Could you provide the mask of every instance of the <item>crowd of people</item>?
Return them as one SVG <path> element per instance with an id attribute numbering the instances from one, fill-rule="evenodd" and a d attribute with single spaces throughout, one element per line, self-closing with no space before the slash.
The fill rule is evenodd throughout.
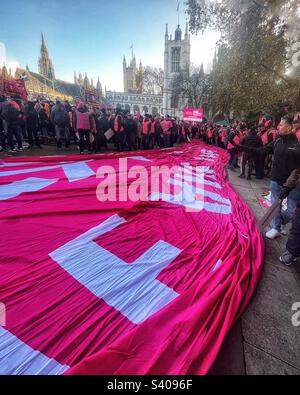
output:
<path id="1" fill-rule="evenodd" d="M 88 106 L 80 101 L 72 105 L 67 101 L 59 101 L 53 102 L 44 100 L 30 101 L 25 102 L 15 97 L 8 99 L 0 96 L 0 139 L 1 151 L 7 151 L 11 153 L 18 152 L 35 147 L 41 148 L 54 141 L 58 149 L 62 149 L 63 144 L 67 150 L 73 144 L 79 149 L 80 153 L 97 153 L 108 148 L 107 143 L 112 141 L 117 151 L 171 147 L 175 144 L 189 140 L 198 136 L 199 126 L 180 122 L 176 118 L 147 115 L 142 116 L 138 113 L 134 116 L 129 113 L 125 113 L 120 110 L 107 110 L 94 106 Z"/>
<path id="2" fill-rule="evenodd" d="M 179 143 L 188 142 L 192 139 L 199 139 L 208 144 L 227 150 L 229 154 L 228 170 L 232 171 L 241 168 L 240 178 L 251 179 L 254 172 L 256 179 L 271 178 L 271 203 L 287 198 L 287 209 L 276 214 L 273 220 L 271 230 L 265 235 L 270 239 L 274 239 L 282 233 L 286 224 L 293 219 L 293 224 L 287 245 L 287 250 L 279 259 L 288 266 L 298 259 L 300 254 L 300 112 L 293 117 L 285 116 L 277 126 L 271 118 L 261 118 L 259 122 L 248 122 L 236 121 L 224 124 L 184 122 L 169 116 L 131 114 L 118 109 L 114 111 L 86 105 L 80 101 L 72 105 L 68 102 L 38 100 L 25 102 L 16 97 L 8 99 L 0 96 L 0 151 L 19 152 L 35 146 L 39 148 L 54 142 L 60 150 L 64 144 L 67 150 L 73 143 L 79 150 L 80 154 L 89 153 L 97 153 L 108 148 L 108 142 L 113 143 L 117 152 L 141 149 L 167 148 Z"/>

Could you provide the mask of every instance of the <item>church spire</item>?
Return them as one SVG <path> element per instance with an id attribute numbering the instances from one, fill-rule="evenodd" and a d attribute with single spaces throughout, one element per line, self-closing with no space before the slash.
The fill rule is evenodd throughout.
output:
<path id="1" fill-rule="evenodd" d="M 102 85 L 101 85 L 99 77 L 98 76 L 98 80 L 97 83 L 96 88 L 100 96 L 102 96 L 103 92 L 102 91 Z"/>
<path id="2" fill-rule="evenodd" d="M 44 36 L 42 31 L 41 36 L 42 43 L 41 47 L 42 45 L 42 50 L 46 50 L 47 52 L 47 47 L 46 46 Z"/>
<path id="3" fill-rule="evenodd" d="M 55 79 L 55 74 L 53 65 L 51 60 L 49 56 L 48 50 L 46 45 L 43 33 L 41 33 L 41 48 L 39 62 L 39 73 L 45 77 L 51 80 Z"/>

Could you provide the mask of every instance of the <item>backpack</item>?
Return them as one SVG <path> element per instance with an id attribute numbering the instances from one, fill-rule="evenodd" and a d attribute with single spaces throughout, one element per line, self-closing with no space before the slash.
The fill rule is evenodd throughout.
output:
<path id="1" fill-rule="evenodd" d="M 19 118 L 19 112 L 14 105 L 8 103 L 3 107 L 2 112 L 2 117 L 6 122 L 10 123 L 14 123 L 18 122 Z"/>

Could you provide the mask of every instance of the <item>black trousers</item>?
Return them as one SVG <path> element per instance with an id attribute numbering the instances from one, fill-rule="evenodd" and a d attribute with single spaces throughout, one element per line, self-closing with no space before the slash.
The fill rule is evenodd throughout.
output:
<path id="1" fill-rule="evenodd" d="M 93 143 L 93 147 L 95 151 L 96 152 L 100 152 L 102 147 L 107 147 L 107 141 L 102 131 L 97 131 L 96 136 L 95 134 L 95 139 Z"/>
<path id="2" fill-rule="evenodd" d="M 244 152 L 243 154 L 242 161 L 242 175 L 245 175 L 246 171 L 246 166 L 248 162 L 248 178 L 250 178 L 252 174 L 253 166 L 253 159 L 252 155 Z"/>
<path id="3" fill-rule="evenodd" d="M 137 140 L 137 135 L 136 137 L 135 133 L 131 133 L 129 132 L 126 136 L 126 138 L 128 146 L 129 151 L 136 150 L 137 146 L 136 142 Z"/>
<path id="4" fill-rule="evenodd" d="M 287 249 L 293 256 L 298 257 L 300 256 L 300 206 L 298 206 L 297 210 L 293 218 L 292 226 L 287 244 Z"/>
<path id="5" fill-rule="evenodd" d="M 85 144 L 86 145 L 89 152 L 91 151 L 90 133 L 90 131 L 89 130 L 79 129 L 78 131 L 80 140 L 79 143 L 80 148 L 80 152 L 83 152 L 85 148 Z"/>
<path id="6" fill-rule="evenodd" d="M 4 130 L 0 130 L 0 144 L 3 149 L 6 150 L 6 136 L 4 132 Z"/>
<path id="7" fill-rule="evenodd" d="M 34 127 L 32 127 L 28 125 L 27 128 L 28 141 L 30 146 L 32 146 L 34 145 L 33 138 L 35 141 L 35 143 L 39 148 L 40 144 L 38 133 L 38 130 Z"/>
<path id="8" fill-rule="evenodd" d="M 21 134 L 21 130 L 18 124 L 7 124 L 7 136 L 8 144 L 12 150 L 14 147 L 14 143 L 13 138 L 14 136 L 16 140 L 18 145 L 19 150 L 21 147 L 22 149 L 22 141 Z"/>
<path id="9" fill-rule="evenodd" d="M 117 139 L 118 151 L 123 152 L 125 150 L 126 146 L 126 135 L 124 131 L 122 132 L 117 132 L 116 137 L 117 135 Z"/>
<path id="10" fill-rule="evenodd" d="M 149 149 L 149 136 L 145 134 L 142 134 L 142 148 L 145 150 Z"/>
<path id="11" fill-rule="evenodd" d="M 265 174 L 264 173 L 265 155 L 264 153 L 256 153 L 254 156 L 256 178 L 260 178 L 260 179 L 264 178 Z"/>

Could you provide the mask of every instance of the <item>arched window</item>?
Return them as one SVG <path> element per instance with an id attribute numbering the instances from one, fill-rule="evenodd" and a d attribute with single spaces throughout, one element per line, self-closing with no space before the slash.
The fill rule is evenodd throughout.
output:
<path id="1" fill-rule="evenodd" d="M 152 107 L 152 115 L 155 116 L 156 116 L 158 112 L 158 108 L 156 107 Z"/>
<path id="2" fill-rule="evenodd" d="M 179 47 L 174 47 L 173 49 L 172 47 L 171 60 L 171 72 L 179 72 L 180 70 L 180 60 L 181 48 Z"/>

